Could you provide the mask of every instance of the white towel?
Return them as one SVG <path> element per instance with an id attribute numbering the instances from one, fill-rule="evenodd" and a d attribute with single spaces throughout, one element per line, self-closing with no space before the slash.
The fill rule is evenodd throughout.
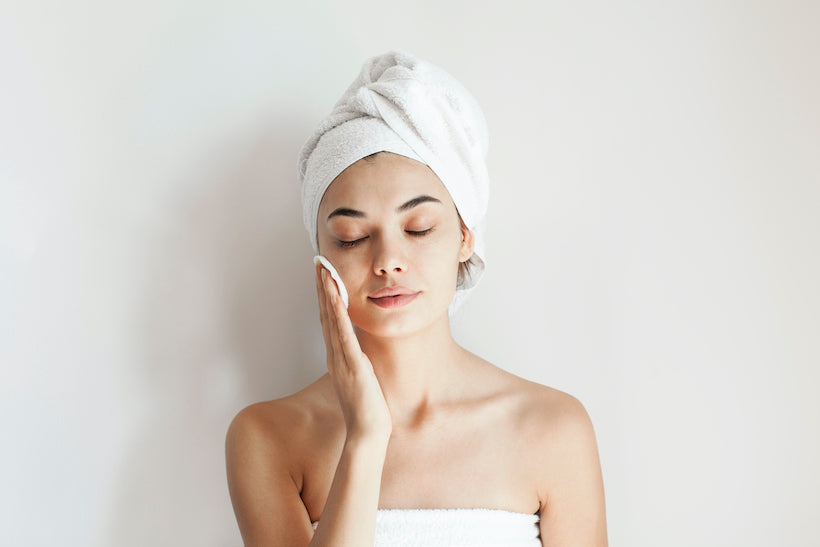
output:
<path id="1" fill-rule="evenodd" d="M 495 509 L 396 509 L 392 510 L 378 510 L 376 518 L 374 547 L 402 547 L 475 546 L 540 547 L 539 515 L 513 512 Z M 313 526 L 315 531 L 319 523 L 314 521 Z"/>
<path id="2" fill-rule="evenodd" d="M 418 160 L 428 165 L 447 188 L 465 224 L 474 233 L 475 245 L 474 255 L 470 260 L 470 275 L 458 285 L 450 310 L 452 314 L 481 278 L 485 265 L 484 235 L 489 186 L 486 159 L 488 140 L 486 121 L 478 103 L 460 82 L 440 68 L 403 51 L 395 50 L 366 60 L 358 76 L 304 145 L 299 154 L 298 169 L 302 190 L 303 218 L 314 249 L 318 253 L 317 218 L 320 201 L 330 182 L 348 166 L 367 155 L 385 150 Z"/>

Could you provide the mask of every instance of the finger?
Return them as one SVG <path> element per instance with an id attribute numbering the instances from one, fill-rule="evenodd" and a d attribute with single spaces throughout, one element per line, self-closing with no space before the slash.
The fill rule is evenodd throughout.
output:
<path id="1" fill-rule="evenodd" d="M 316 270 L 316 280 L 317 294 L 320 314 L 320 318 L 326 349 L 326 358 L 328 367 L 332 366 L 333 354 L 331 344 L 330 322 L 329 315 L 331 311 L 328 305 L 327 293 L 324 282 L 325 274 L 324 268 L 319 263 Z"/>
<path id="2" fill-rule="evenodd" d="M 333 304 L 331 299 L 334 295 L 338 298 L 341 298 L 339 290 L 335 280 L 327 269 L 323 268 L 322 271 L 323 286 L 328 298 L 326 302 L 326 309 L 329 316 L 333 313 Z"/>
<path id="3" fill-rule="evenodd" d="M 315 280 L 314 278 L 315 284 L 320 315 L 323 325 L 324 323 L 324 318 L 326 314 L 327 310 L 325 305 L 324 292 L 324 287 L 322 277 L 321 268 L 320 266 L 315 269 Z"/>
<path id="4" fill-rule="evenodd" d="M 315 280 L 320 319 L 324 332 L 327 319 L 328 309 L 326 303 L 324 284 L 321 267 L 315 270 Z"/>
<path id="5" fill-rule="evenodd" d="M 337 294 L 330 310 L 335 319 L 335 325 L 339 342 L 339 351 L 344 357 L 345 362 L 349 369 L 355 369 L 362 361 L 363 353 L 346 308 L 340 296 Z"/>
<path id="6" fill-rule="evenodd" d="M 334 298 L 337 302 L 339 297 L 331 292 L 333 289 L 328 288 L 328 309 L 329 325 L 331 344 L 334 356 L 334 363 L 339 365 L 346 366 L 347 362 L 342 346 L 339 333 L 337 312 L 335 311 Z M 326 275 L 326 284 L 330 285 L 329 279 L 331 275 Z"/>
<path id="7" fill-rule="evenodd" d="M 347 357 L 357 359 L 362 353 L 361 347 L 356 336 L 348 313 L 343 304 L 340 297 L 337 297 L 334 309 L 337 327 L 341 344 L 341 349 Z"/>
<path id="8" fill-rule="evenodd" d="M 325 291 L 323 277 L 322 273 L 323 269 L 319 263 L 315 267 L 315 284 L 318 301 L 320 312 L 326 313 L 327 309 L 325 305 L 324 294 Z"/>
<path id="9" fill-rule="evenodd" d="M 329 295 L 335 295 L 337 300 L 341 300 L 341 293 L 337 282 L 333 276 L 331 275 L 329 271 L 325 269 L 324 272 L 324 280 L 327 291 Z M 331 302 L 328 311 L 330 312 L 333 308 L 333 304 Z"/>

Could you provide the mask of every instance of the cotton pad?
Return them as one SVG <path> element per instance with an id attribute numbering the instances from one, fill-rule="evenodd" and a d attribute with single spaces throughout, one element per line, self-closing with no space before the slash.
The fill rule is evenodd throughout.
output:
<path id="1" fill-rule="evenodd" d="M 346 288 L 337 271 L 326 258 L 320 255 L 316 255 L 313 260 L 314 265 L 320 262 L 324 268 L 327 269 L 331 276 L 335 281 L 339 289 L 340 294 L 346 308 L 348 307 L 348 294 Z"/>

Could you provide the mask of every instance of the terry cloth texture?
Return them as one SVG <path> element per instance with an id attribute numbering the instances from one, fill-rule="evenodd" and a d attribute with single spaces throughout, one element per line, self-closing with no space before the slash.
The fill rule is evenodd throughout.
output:
<path id="1" fill-rule="evenodd" d="M 519 513 L 493 509 L 392 509 L 390 510 L 377 510 L 374 547 L 396 547 L 479 546 L 536 547 L 541 547 L 539 522 L 540 518 L 538 514 Z M 319 522 L 313 522 L 314 531 L 318 527 Z"/>

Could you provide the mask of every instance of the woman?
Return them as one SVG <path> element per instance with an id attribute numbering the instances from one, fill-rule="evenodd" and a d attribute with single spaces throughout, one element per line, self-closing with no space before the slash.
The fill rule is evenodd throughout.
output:
<path id="1" fill-rule="evenodd" d="M 360 74 L 302 149 L 299 166 L 305 221 L 314 248 L 334 266 L 349 296 L 347 306 L 328 270 L 317 264 L 315 278 L 329 372 L 297 394 L 247 407 L 238 414 L 229 428 L 226 444 L 229 489 L 245 545 L 478 545 L 491 542 L 508 545 L 607 545 L 604 496 L 594 431 L 583 405 L 569 394 L 514 376 L 460 347 L 451 336 L 449 316 L 477 283 L 483 270 L 483 225 L 486 208 L 486 124 L 477 103 L 463 87 L 443 70 L 399 50 L 367 60 Z"/>

